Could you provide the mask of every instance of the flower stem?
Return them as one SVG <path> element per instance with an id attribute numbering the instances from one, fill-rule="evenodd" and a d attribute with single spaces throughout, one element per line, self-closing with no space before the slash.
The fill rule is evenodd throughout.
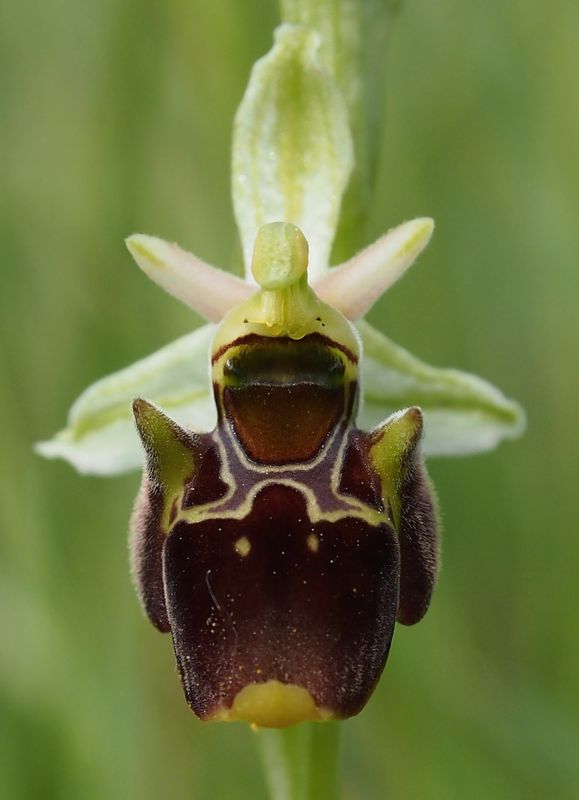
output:
<path id="1" fill-rule="evenodd" d="M 340 723 L 324 723 L 307 723 L 297 726 L 280 730 L 262 729 L 257 732 L 257 743 L 260 751 L 267 784 L 271 800 L 338 800 L 338 774 L 340 743 Z"/>

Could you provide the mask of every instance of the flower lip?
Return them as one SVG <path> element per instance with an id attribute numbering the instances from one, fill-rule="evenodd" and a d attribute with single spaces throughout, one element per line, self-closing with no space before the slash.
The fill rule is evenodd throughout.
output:
<path id="1" fill-rule="evenodd" d="M 259 725 L 257 707 L 266 704 L 260 724 L 288 716 L 324 718 L 324 709 L 339 719 L 358 713 L 368 699 L 383 668 L 392 637 L 398 601 L 399 547 L 395 533 L 376 508 L 355 517 L 349 512 L 356 500 L 339 500 L 330 490 L 327 472 L 322 465 L 319 475 L 326 475 L 328 486 L 317 486 L 315 505 L 309 499 L 315 488 L 311 481 L 302 490 L 294 477 L 291 485 L 278 481 L 255 487 L 249 509 L 245 491 L 239 493 L 243 514 L 235 514 L 238 501 L 232 496 L 214 518 L 201 519 L 189 512 L 171 529 L 163 549 L 163 573 L 164 593 L 178 666 L 187 700 L 193 711 L 202 719 L 241 719 L 239 708 L 246 708 L 246 718 Z M 249 684 L 272 682 L 268 688 L 244 690 Z M 280 683 L 302 688 L 299 692 L 279 688 Z"/>

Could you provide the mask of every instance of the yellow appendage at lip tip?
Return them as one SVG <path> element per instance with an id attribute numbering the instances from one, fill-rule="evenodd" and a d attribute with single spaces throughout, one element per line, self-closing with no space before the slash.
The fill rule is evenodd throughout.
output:
<path id="1" fill-rule="evenodd" d="M 293 684 L 284 684 L 274 679 L 266 682 L 249 684 L 239 691 L 229 709 L 220 709 L 210 718 L 214 721 L 244 721 L 255 727 L 283 728 L 305 721 L 327 721 L 332 719 L 331 711 L 317 707 L 313 698 L 307 689 Z"/>

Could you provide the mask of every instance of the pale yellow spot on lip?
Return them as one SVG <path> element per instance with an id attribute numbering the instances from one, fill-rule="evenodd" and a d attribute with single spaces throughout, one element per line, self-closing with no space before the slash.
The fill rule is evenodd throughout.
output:
<path id="1" fill-rule="evenodd" d="M 329 710 L 317 707 L 313 698 L 307 689 L 293 684 L 284 684 L 274 679 L 263 683 L 250 683 L 237 693 L 230 709 L 219 709 L 210 719 L 214 721 L 244 721 L 255 727 L 284 728 L 305 721 L 326 721 L 332 719 L 332 714 Z"/>
<path id="2" fill-rule="evenodd" d="M 320 543 L 319 537 L 315 534 L 309 534 L 306 541 L 309 550 L 314 553 L 318 552 Z"/>
<path id="3" fill-rule="evenodd" d="M 241 536 L 234 544 L 234 549 L 240 556 L 245 557 L 248 555 L 251 549 L 251 544 L 246 536 Z"/>

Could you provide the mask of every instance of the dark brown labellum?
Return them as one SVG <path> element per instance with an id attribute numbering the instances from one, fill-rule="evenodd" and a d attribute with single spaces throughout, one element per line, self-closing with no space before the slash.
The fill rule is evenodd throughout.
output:
<path id="1" fill-rule="evenodd" d="M 357 355 L 338 341 L 314 332 L 297 339 L 249 334 L 220 347 L 213 359 L 214 390 L 219 422 L 212 433 L 196 434 L 185 431 L 143 399 L 135 402 L 135 415 L 147 455 L 147 468 L 133 518 L 133 561 L 138 591 L 151 621 L 162 631 L 170 631 L 188 704 L 201 719 L 244 719 L 257 725 L 283 726 L 307 719 L 345 718 L 357 713 L 366 703 L 385 664 L 396 619 L 408 625 L 418 621 L 427 609 L 436 575 L 437 552 L 435 511 L 429 484 L 418 450 L 423 418 L 416 407 L 394 415 L 370 434 L 354 428 L 357 393 Z"/>

